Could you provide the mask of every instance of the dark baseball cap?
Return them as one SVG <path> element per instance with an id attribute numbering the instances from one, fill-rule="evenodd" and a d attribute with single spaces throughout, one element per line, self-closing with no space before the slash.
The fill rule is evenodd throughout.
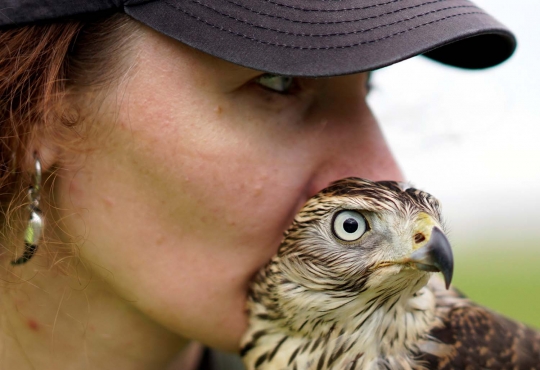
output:
<path id="1" fill-rule="evenodd" d="M 302 76 L 332 76 L 377 69 L 420 54 L 441 62 L 463 68 L 478 69 L 496 65 L 510 57 L 516 46 L 515 37 L 508 29 L 480 8 L 466 0 L 0 0 L 0 27 L 84 16 L 110 11 L 124 12 L 151 28 L 204 52 L 240 65 L 276 74 Z"/>

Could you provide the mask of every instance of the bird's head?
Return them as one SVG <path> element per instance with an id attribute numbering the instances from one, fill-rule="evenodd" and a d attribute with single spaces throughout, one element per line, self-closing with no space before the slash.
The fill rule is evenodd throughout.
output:
<path id="1" fill-rule="evenodd" d="M 450 244 L 444 234 L 438 201 L 428 193 L 404 186 L 396 182 L 376 182 L 355 178 L 348 178 L 334 183 L 309 200 L 297 216 L 286 234 L 277 256 L 269 266 L 270 275 L 280 275 L 280 280 L 273 283 L 279 286 L 280 305 L 295 305 L 298 309 L 331 311 L 362 295 L 365 299 L 364 303 L 376 297 L 383 299 L 403 294 L 412 294 L 426 284 L 431 272 L 442 272 L 447 286 L 452 282 L 453 260 Z"/>

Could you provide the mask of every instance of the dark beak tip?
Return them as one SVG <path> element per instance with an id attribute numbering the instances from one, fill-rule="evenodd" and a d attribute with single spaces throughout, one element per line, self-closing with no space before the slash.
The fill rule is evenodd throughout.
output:
<path id="1" fill-rule="evenodd" d="M 443 271 L 444 282 L 445 280 L 445 286 L 447 290 L 450 288 L 451 283 L 453 275 L 452 271 L 445 273 Z"/>
<path id="2" fill-rule="evenodd" d="M 438 228 L 434 227 L 430 238 L 427 244 L 412 254 L 411 256 L 417 267 L 421 270 L 431 272 L 441 272 L 444 278 L 446 289 L 449 289 L 453 277 L 454 263 L 453 254 L 450 243 L 442 231 Z"/>
<path id="3" fill-rule="evenodd" d="M 444 234 L 439 228 L 435 227 L 432 232 L 433 245 L 437 247 L 433 249 L 433 252 L 436 263 L 435 263 L 443 275 L 445 282 L 446 289 L 449 289 L 453 276 L 454 267 L 454 263 L 453 254 L 450 244 L 448 240 Z"/>

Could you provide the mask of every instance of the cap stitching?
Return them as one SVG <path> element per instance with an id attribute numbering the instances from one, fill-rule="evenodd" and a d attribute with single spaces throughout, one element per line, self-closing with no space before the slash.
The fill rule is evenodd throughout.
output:
<path id="1" fill-rule="evenodd" d="M 460 16 L 478 14 L 487 15 L 483 12 L 468 12 L 460 13 L 445 17 L 415 26 L 408 29 L 385 36 L 381 38 L 351 44 L 330 46 L 310 47 L 306 47 L 270 42 L 257 39 L 244 34 L 235 32 L 213 24 L 183 9 L 173 6 L 167 2 L 164 2 L 168 5 L 173 7 L 198 21 L 206 24 L 211 27 L 251 41 L 271 46 L 302 50 L 319 50 L 342 49 L 354 47 L 363 45 L 376 43 L 414 30 L 435 23 Z"/>
<path id="2" fill-rule="evenodd" d="M 349 1 L 356 1 L 354 0 L 317 0 L 315 1 L 326 2 L 334 2 Z M 314 1 L 316 0 L 311 0 Z"/>
<path id="3" fill-rule="evenodd" d="M 327 2 L 335 2 L 348 1 L 346 0 L 318 0 L 316 1 Z M 355 1 L 353 0 L 348 0 L 351 1 Z"/>
<path id="4" fill-rule="evenodd" d="M 155 0 L 124 0 L 123 3 L 124 6 L 129 6 L 142 5 L 142 4 L 154 1 Z M 342 0 L 338 0 L 340 1 Z"/>
<path id="5" fill-rule="evenodd" d="M 405 0 L 393 0 L 383 3 L 360 7 L 355 7 L 335 9 L 328 9 L 306 8 L 298 7 L 281 3 L 271 0 L 261 0 L 280 7 L 307 12 L 338 12 L 356 10 L 362 10 L 374 8 L 394 3 L 399 2 Z M 232 1 L 227 1 L 230 2 Z"/>
<path id="6" fill-rule="evenodd" d="M 351 10 L 362 10 L 374 8 L 403 1 L 406 1 L 404 0 L 392 0 L 387 2 L 378 4 L 374 4 L 369 6 L 360 7 L 346 8 L 330 10 L 320 9 L 312 9 L 294 8 L 297 10 L 303 10 L 312 12 L 316 11 L 317 12 L 335 12 Z M 227 2 L 254 12 L 258 12 L 257 11 L 244 5 L 231 0 L 224 0 Z"/>
<path id="7" fill-rule="evenodd" d="M 259 15 L 265 16 L 276 19 L 280 19 L 295 23 L 303 24 L 322 25 L 342 24 L 347 23 L 354 23 L 365 20 L 374 19 L 387 15 L 394 14 L 398 13 L 403 11 L 421 7 L 426 5 L 444 2 L 446 2 L 449 0 L 436 0 L 423 3 L 412 6 L 402 8 L 392 11 L 373 16 L 357 19 L 348 20 L 340 21 L 318 22 L 308 21 L 304 21 L 292 19 L 285 17 L 257 11 L 251 8 L 236 3 L 232 1 L 227 1 L 232 4 Z M 221 12 L 214 8 L 206 4 L 204 4 L 199 0 L 190 0 L 191 2 L 195 2 L 216 12 L 224 16 L 231 17 L 233 16 Z M 325 1 L 327 0 L 320 0 Z"/>
<path id="8" fill-rule="evenodd" d="M 304 33 L 300 34 L 282 30 L 270 28 L 239 19 L 229 15 L 221 13 L 214 9 L 210 8 L 215 11 L 222 15 L 241 23 L 243 23 L 253 27 L 265 30 L 297 37 L 323 37 L 344 36 L 354 34 L 364 33 L 378 29 L 388 27 L 432 14 L 451 9 L 460 8 L 471 8 L 469 7 L 477 8 L 473 6 L 457 6 L 455 7 L 451 7 L 443 8 L 424 13 L 418 14 L 414 16 L 386 24 L 377 26 L 371 28 L 352 31 L 346 32 L 323 34 L 306 34 Z M 182 10 L 174 4 L 170 3 L 168 0 L 163 1 L 170 6 L 177 9 Z M 200 5 L 204 6 L 203 4 Z"/>
<path id="9" fill-rule="evenodd" d="M 354 0 L 317 0 L 315 1 L 326 2 L 334 2 L 349 1 L 356 1 Z M 315 0 L 311 0 L 313 1 Z"/>
<path id="10" fill-rule="evenodd" d="M 327 2 L 335 2 L 348 1 L 346 0 L 318 0 L 316 1 Z M 355 1 L 353 0 L 348 0 L 351 1 Z"/>
<path id="11" fill-rule="evenodd" d="M 432 14 L 447 10 L 462 8 L 478 8 L 471 5 L 467 5 L 442 8 L 419 14 L 414 16 L 390 23 L 373 27 L 371 28 L 345 32 L 331 33 L 324 34 L 304 33 L 296 33 L 273 28 L 266 27 L 261 25 L 252 23 L 221 12 L 205 5 L 200 4 L 223 16 L 256 28 L 297 37 L 321 37 L 344 36 L 348 35 L 368 32 L 376 29 L 383 28 Z"/>

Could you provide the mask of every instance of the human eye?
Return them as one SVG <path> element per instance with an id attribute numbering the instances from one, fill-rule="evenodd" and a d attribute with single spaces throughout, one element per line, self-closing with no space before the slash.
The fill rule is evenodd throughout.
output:
<path id="1" fill-rule="evenodd" d="M 258 77 L 254 80 L 257 84 L 266 89 L 282 94 L 286 94 L 291 93 L 296 86 L 296 82 L 294 77 L 276 75 L 267 73 L 262 75 Z"/>

